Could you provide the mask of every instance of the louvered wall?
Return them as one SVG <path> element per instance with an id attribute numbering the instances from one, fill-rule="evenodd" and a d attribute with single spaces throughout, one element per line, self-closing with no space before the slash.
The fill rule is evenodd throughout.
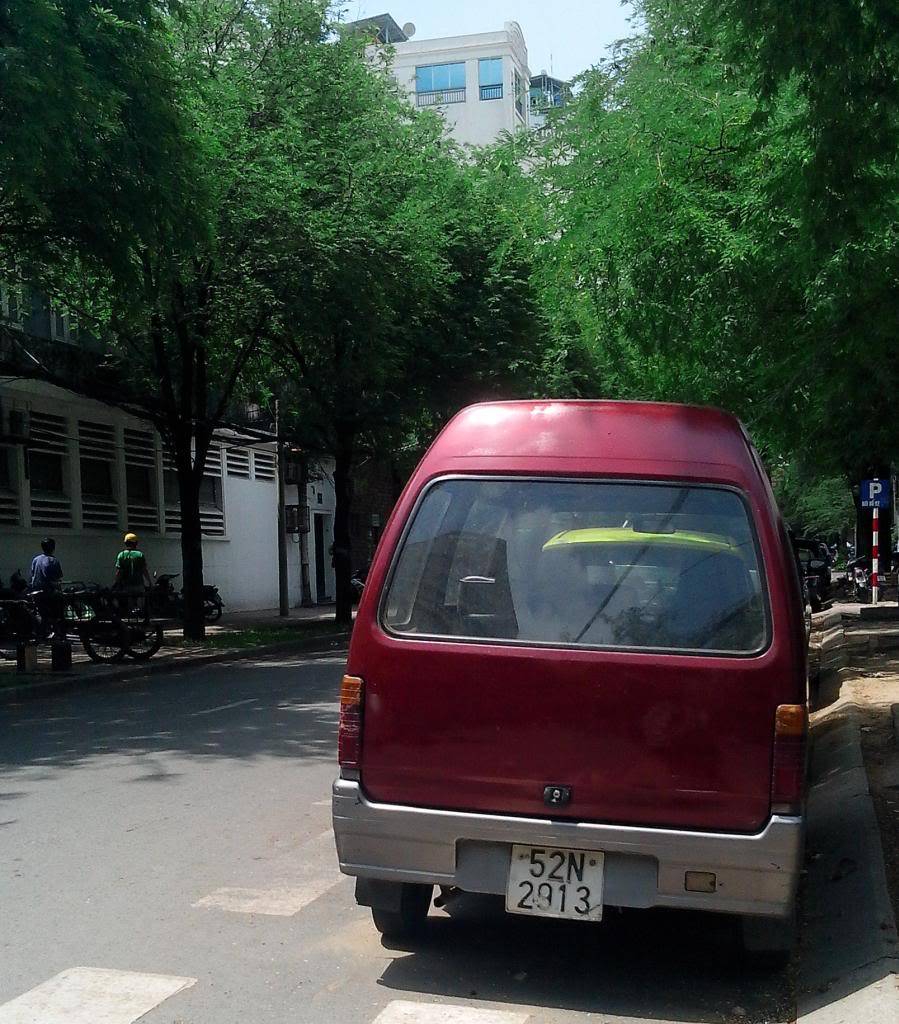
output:
<path id="1" fill-rule="evenodd" d="M 58 455 L 65 459 L 68 455 L 67 421 L 62 417 L 46 413 L 32 411 L 30 415 L 30 448 L 34 451 Z M 31 521 L 33 527 L 53 529 L 69 528 L 71 524 L 71 499 L 66 495 L 44 495 L 32 493 L 31 502 Z"/>
<path id="2" fill-rule="evenodd" d="M 223 511 L 214 507 L 201 505 L 200 514 L 202 532 L 204 536 L 225 536 L 225 516 Z M 165 515 L 165 533 L 181 533 L 181 518 L 180 507 L 176 495 L 166 496 Z M 204 476 L 221 478 L 223 474 L 223 452 L 220 445 L 212 444 L 208 450 L 204 472 Z M 175 473 L 175 465 L 170 456 L 164 452 L 163 457 L 163 468 L 166 473 Z"/>
<path id="3" fill-rule="evenodd" d="M 223 510 L 210 505 L 201 506 L 200 512 L 202 531 L 205 536 L 225 536 L 225 516 Z M 221 479 L 223 474 L 223 453 L 220 445 L 211 445 L 207 454 L 204 476 Z M 218 494 L 222 494 L 220 483 Z"/>
<path id="4" fill-rule="evenodd" d="M 19 506 L 19 498 L 17 494 L 5 491 L 0 493 L 0 525 L 9 526 L 18 526 L 20 521 Z"/>
<path id="5" fill-rule="evenodd" d="M 250 466 L 250 451 L 246 448 L 231 448 L 226 452 L 227 472 L 228 476 L 249 479 L 251 475 Z"/>
<path id="6" fill-rule="evenodd" d="M 110 476 L 114 487 L 116 454 L 114 429 L 111 425 L 82 420 L 78 424 L 79 447 L 81 459 L 94 459 L 108 464 Z M 82 480 L 82 523 L 85 528 L 118 528 L 118 504 L 114 496 L 102 497 L 85 493 Z"/>
<path id="7" fill-rule="evenodd" d="M 124 437 L 125 461 L 126 465 L 147 467 L 154 477 L 153 486 L 155 490 L 156 457 L 155 442 L 153 432 L 125 427 Z M 157 532 L 159 528 L 158 511 L 155 502 L 148 503 L 142 500 L 135 500 L 129 495 L 127 499 L 127 518 L 129 530 L 141 529 Z"/>
<path id="8" fill-rule="evenodd" d="M 255 450 L 253 454 L 254 470 L 255 478 L 261 480 L 269 480 L 273 481 L 276 479 L 277 465 L 276 455 L 272 452 Z"/>

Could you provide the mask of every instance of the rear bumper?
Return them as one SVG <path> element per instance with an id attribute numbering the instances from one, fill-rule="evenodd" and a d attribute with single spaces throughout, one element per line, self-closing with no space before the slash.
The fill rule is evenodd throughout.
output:
<path id="1" fill-rule="evenodd" d="M 605 853 L 604 903 L 611 906 L 685 908 L 760 916 L 785 916 L 792 910 L 802 859 L 804 824 L 802 818 L 773 816 L 761 833 L 750 835 L 685 831 L 547 820 L 427 809 L 369 802 L 358 782 L 338 779 L 333 787 L 333 821 L 340 866 L 342 872 L 362 879 L 438 884 L 475 892 L 504 894 L 512 844 L 599 850 Z M 687 871 L 714 872 L 717 882 L 715 893 L 687 892 L 684 884 Z"/>

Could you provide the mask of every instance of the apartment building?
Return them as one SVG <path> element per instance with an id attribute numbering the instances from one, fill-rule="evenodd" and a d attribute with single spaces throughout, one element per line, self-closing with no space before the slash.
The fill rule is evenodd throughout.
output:
<path id="1" fill-rule="evenodd" d="M 482 146 L 496 142 L 504 133 L 512 134 L 528 127 L 530 78 L 527 48 L 521 28 L 516 22 L 507 22 L 497 31 L 432 39 L 416 39 L 411 23 L 402 27 L 388 14 L 350 24 L 347 28 L 370 32 L 373 42 L 393 48 L 392 73 L 416 107 L 437 110 L 442 114 L 453 137 L 463 145 Z"/>

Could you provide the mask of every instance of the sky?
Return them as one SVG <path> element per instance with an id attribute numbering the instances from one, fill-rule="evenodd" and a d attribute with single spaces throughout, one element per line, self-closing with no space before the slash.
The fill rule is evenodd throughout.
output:
<path id="1" fill-rule="evenodd" d="M 616 0 L 345 0 L 348 21 L 389 12 L 401 27 L 410 21 L 417 26 L 416 38 L 422 39 L 499 30 L 505 21 L 516 21 L 521 25 L 528 49 L 531 74 L 550 71 L 558 78 L 569 79 L 598 61 L 612 42 L 630 34 L 628 22 L 631 7 Z"/>

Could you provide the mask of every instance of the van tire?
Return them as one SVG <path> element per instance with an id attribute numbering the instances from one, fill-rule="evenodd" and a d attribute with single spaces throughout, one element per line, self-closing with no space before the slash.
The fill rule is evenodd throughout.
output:
<path id="1" fill-rule="evenodd" d="M 392 941 L 406 941 L 423 935 L 432 899 L 433 887 L 428 885 L 405 883 L 397 883 L 399 890 L 398 909 L 387 910 L 377 907 L 372 907 L 372 917 L 376 929 L 386 939 Z"/>
<path id="2" fill-rule="evenodd" d="M 779 970 L 788 966 L 792 958 L 796 943 L 797 934 L 796 917 L 795 912 L 784 918 L 741 917 L 741 935 L 743 951 L 752 965 L 769 970 Z"/>

